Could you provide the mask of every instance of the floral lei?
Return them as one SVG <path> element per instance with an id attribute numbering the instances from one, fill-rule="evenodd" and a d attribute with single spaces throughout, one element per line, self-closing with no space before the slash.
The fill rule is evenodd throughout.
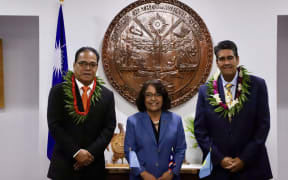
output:
<path id="1" fill-rule="evenodd" d="M 72 71 L 68 71 L 64 77 L 63 89 L 65 97 L 65 101 L 66 105 L 65 106 L 67 109 L 68 113 L 74 120 L 75 124 L 83 123 L 87 117 L 87 115 L 90 109 L 90 102 L 93 106 L 97 100 L 98 101 L 101 96 L 101 89 L 100 85 L 104 84 L 103 80 L 97 77 L 94 78 L 94 82 L 93 87 L 90 94 L 86 111 L 82 112 L 78 110 L 77 101 L 75 89 L 75 76 L 73 72 Z"/>
<path id="2" fill-rule="evenodd" d="M 247 95 L 251 94 L 250 93 L 247 89 L 251 86 L 249 85 L 250 79 L 247 69 L 246 69 L 242 66 L 241 66 L 237 68 L 239 74 L 237 80 L 237 88 L 236 97 L 232 102 L 230 106 L 230 104 L 226 104 L 222 102 L 219 94 L 219 90 L 218 88 L 217 81 L 221 73 L 217 73 L 208 81 L 207 85 L 208 89 L 207 91 L 209 103 L 213 106 L 216 106 L 214 111 L 222 114 L 219 114 L 224 117 L 229 117 L 229 121 L 235 114 L 237 110 L 238 114 L 243 107 L 244 102 L 248 101 Z"/>

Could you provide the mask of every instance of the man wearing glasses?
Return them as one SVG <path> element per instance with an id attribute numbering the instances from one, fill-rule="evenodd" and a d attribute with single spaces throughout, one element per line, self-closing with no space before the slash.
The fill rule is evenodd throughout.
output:
<path id="1" fill-rule="evenodd" d="M 115 127 L 116 122 L 114 96 L 112 92 L 103 86 L 103 82 L 100 78 L 96 77 L 99 59 L 99 55 L 97 51 L 90 47 L 82 47 L 76 52 L 74 65 L 73 66 L 74 72 L 68 71 L 65 77 L 65 82 L 58 84 L 51 89 L 48 102 L 48 109 L 47 113 L 49 130 L 55 141 L 55 144 L 48 173 L 48 177 L 54 180 L 72 179 L 74 180 L 105 179 L 105 169 L 104 150 L 111 140 Z"/>

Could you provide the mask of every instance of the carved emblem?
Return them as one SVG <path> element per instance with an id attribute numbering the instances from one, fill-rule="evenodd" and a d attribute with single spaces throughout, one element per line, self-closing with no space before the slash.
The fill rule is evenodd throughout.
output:
<path id="1" fill-rule="evenodd" d="M 172 106 L 176 106 L 192 98 L 197 91 L 199 86 L 205 82 L 210 72 L 213 59 L 213 48 L 211 38 L 206 26 L 201 18 L 191 8 L 177 0 L 140 0 L 131 4 L 125 8 L 113 19 L 106 32 L 103 43 L 102 52 L 104 70 L 112 86 L 125 98 L 130 102 L 134 103 L 143 83 L 150 79 L 158 79 L 164 84 L 172 101 Z"/>

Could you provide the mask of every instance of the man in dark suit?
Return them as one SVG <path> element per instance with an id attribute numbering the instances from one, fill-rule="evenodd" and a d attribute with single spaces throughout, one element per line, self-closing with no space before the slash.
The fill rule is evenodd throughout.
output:
<path id="1" fill-rule="evenodd" d="M 266 84 L 264 80 L 258 77 L 247 74 L 247 70 L 242 66 L 237 67 L 239 63 L 239 58 L 236 43 L 227 40 L 219 43 L 214 49 L 217 65 L 221 73 L 213 77 L 204 85 L 200 86 L 195 119 L 195 134 L 198 142 L 203 152 L 204 157 L 211 151 L 213 167 L 212 174 L 205 179 L 214 180 L 267 180 L 272 178 L 272 174 L 266 148 L 265 143 L 270 127 L 270 117 Z"/>
<path id="2" fill-rule="evenodd" d="M 102 80 L 95 76 L 98 66 L 99 57 L 98 53 L 95 49 L 88 47 L 83 47 L 76 52 L 74 65 L 73 66 L 74 72 L 68 71 L 65 77 L 66 81 L 53 87 L 50 92 L 48 103 L 48 111 L 47 113 L 49 130 L 55 141 L 55 144 L 48 173 L 48 177 L 54 180 L 76 180 L 105 179 L 105 169 L 104 150 L 111 140 L 115 127 L 116 122 L 114 96 L 112 92 L 103 86 Z"/>

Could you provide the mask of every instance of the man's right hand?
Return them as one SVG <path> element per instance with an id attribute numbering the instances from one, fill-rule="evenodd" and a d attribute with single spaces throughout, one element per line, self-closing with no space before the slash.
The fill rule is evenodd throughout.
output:
<path id="1" fill-rule="evenodd" d="M 232 167 L 231 168 L 233 160 L 232 157 L 224 157 L 221 161 L 220 165 L 221 165 L 222 168 L 230 170 Z"/>
<path id="2" fill-rule="evenodd" d="M 75 155 L 75 160 L 77 161 L 74 165 L 74 169 L 77 170 L 83 166 L 87 166 L 93 162 L 94 160 L 94 156 L 88 151 L 84 149 L 80 149 L 76 156 Z"/>

